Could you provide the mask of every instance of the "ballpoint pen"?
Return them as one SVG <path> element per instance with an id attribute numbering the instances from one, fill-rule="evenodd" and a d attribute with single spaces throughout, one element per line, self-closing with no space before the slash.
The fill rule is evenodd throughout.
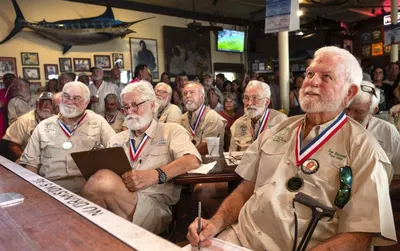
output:
<path id="1" fill-rule="evenodd" d="M 198 234 L 199 235 L 201 231 L 201 203 L 199 200 L 198 205 L 198 232 L 197 230 Z M 200 238 L 199 236 L 198 249 L 199 251 L 200 249 Z"/>

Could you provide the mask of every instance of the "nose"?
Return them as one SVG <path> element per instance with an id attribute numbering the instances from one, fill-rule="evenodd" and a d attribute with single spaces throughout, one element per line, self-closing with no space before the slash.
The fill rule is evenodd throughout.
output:
<path id="1" fill-rule="evenodd" d="M 314 74 L 311 78 L 309 76 L 309 78 L 304 80 L 304 84 L 308 84 L 307 83 L 312 86 L 318 86 L 320 85 L 322 81 L 321 82 L 321 77 L 318 73 Z"/>

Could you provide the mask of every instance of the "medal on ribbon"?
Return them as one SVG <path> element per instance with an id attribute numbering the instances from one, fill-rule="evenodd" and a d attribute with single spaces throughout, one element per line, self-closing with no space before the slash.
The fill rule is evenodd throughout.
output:
<path id="1" fill-rule="evenodd" d="M 110 125 L 114 123 L 117 116 L 119 112 L 118 109 L 110 120 L 107 119 L 105 115 L 104 117 L 106 120 Z"/>
<path id="2" fill-rule="evenodd" d="M 197 129 L 202 117 L 203 117 L 204 114 L 206 109 L 205 105 L 203 104 L 200 109 L 199 112 L 199 113 L 196 118 L 195 122 L 193 126 L 191 124 L 189 120 L 189 124 L 191 131 L 192 135 L 194 138 Z"/>
<path id="3" fill-rule="evenodd" d="M 254 135 L 253 140 L 256 140 L 258 138 L 259 134 L 261 134 L 265 128 L 266 125 L 270 114 L 270 110 L 267 108 L 263 115 L 261 119 L 260 125 L 258 129 L 256 134 Z"/>
<path id="4" fill-rule="evenodd" d="M 148 139 L 149 138 L 147 134 L 145 134 L 140 143 L 137 149 L 135 147 L 135 143 L 134 139 L 130 139 L 130 155 L 133 162 L 135 162 L 139 156 L 142 150 Z"/>
<path id="5" fill-rule="evenodd" d="M 71 130 L 63 123 L 59 117 L 57 120 L 57 121 L 65 135 L 68 137 L 68 140 L 62 144 L 62 148 L 65 150 L 70 150 L 72 147 L 73 146 L 69 139 L 73 134 L 84 119 L 85 118 L 87 114 L 85 113 L 78 121 L 77 123 L 72 130 Z"/>

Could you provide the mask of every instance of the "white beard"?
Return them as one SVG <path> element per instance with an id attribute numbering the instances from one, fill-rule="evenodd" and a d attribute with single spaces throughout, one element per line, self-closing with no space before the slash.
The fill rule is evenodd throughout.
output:
<path id="1" fill-rule="evenodd" d="M 198 105 L 193 101 L 188 101 L 184 104 L 186 109 L 186 110 L 192 112 L 196 110 L 197 108 L 198 110 Z"/>
<path id="2" fill-rule="evenodd" d="M 129 130 L 134 131 L 140 130 L 150 123 L 153 118 L 152 114 L 150 113 L 149 113 L 144 117 L 139 117 L 141 116 L 130 114 L 132 115 L 127 115 L 125 118 L 125 123 Z"/>
<path id="3" fill-rule="evenodd" d="M 265 108 L 263 107 L 249 106 L 249 107 L 245 109 L 245 114 L 251 119 L 255 118 L 262 115 L 263 112 Z"/>
<path id="4" fill-rule="evenodd" d="M 166 107 L 168 105 L 169 101 L 167 100 L 159 99 L 157 96 L 156 102 L 158 103 L 159 107 L 159 111 Z"/>
<path id="5" fill-rule="evenodd" d="M 300 105 L 303 111 L 310 113 L 329 112 L 338 110 L 339 109 L 343 106 L 343 102 L 348 90 L 345 88 L 342 89 L 342 93 L 339 93 L 339 95 L 335 97 L 329 98 L 331 97 L 322 96 L 318 89 L 314 89 L 309 87 L 308 88 L 303 90 L 302 88 L 300 91 L 300 95 L 299 102 L 300 100 Z M 319 100 L 315 100 L 315 98 L 308 97 L 306 96 L 306 92 L 312 92 L 321 95 Z"/>
<path id="6" fill-rule="evenodd" d="M 83 113 L 85 109 L 81 110 L 80 110 L 75 106 L 71 106 L 61 103 L 60 106 L 59 105 L 61 115 L 66 118 L 73 118 L 77 117 Z"/>

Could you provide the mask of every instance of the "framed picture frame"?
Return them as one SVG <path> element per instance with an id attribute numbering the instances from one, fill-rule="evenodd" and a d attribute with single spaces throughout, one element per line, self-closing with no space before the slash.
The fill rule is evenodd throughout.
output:
<path id="1" fill-rule="evenodd" d="M 28 80 L 40 80 L 40 68 L 36 67 L 24 67 L 22 68 L 23 72 L 23 77 Z"/>
<path id="2" fill-rule="evenodd" d="M 16 62 L 16 58 L 14 57 L 0 57 L 0 79 L 3 79 L 3 76 L 8 73 L 12 73 L 13 74 L 17 77 L 18 76 L 17 71 Z"/>
<path id="3" fill-rule="evenodd" d="M 94 55 L 94 65 L 97 65 L 103 68 L 103 69 L 107 69 L 111 68 L 111 59 L 109 55 Z"/>
<path id="4" fill-rule="evenodd" d="M 117 66 L 121 69 L 125 68 L 124 67 L 124 58 L 123 53 L 112 53 L 113 67 Z"/>
<path id="5" fill-rule="evenodd" d="M 73 70 L 72 59 L 70 58 L 59 58 L 60 73 L 61 72 L 72 72 Z"/>
<path id="6" fill-rule="evenodd" d="M 90 58 L 75 58 L 73 59 L 74 67 L 75 72 L 90 72 L 91 65 L 91 61 Z"/>
<path id="7" fill-rule="evenodd" d="M 39 57 L 38 53 L 30 52 L 21 52 L 21 59 L 22 65 L 26 65 L 39 66 Z"/>
<path id="8" fill-rule="evenodd" d="M 134 72 L 135 67 L 140 64 L 146 64 L 151 72 L 153 79 L 159 79 L 158 57 L 157 40 L 153 39 L 139 38 L 133 38 L 129 38 L 130 50 L 131 63 L 132 67 L 132 72 Z"/>
<path id="9" fill-rule="evenodd" d="M 58 65 L 56 64 L 44 64 L 45 79 L 48 80 L 49 80 L 52 75 L 56 75 L 58 76 L 59 74 L 58 69 Z"/>

